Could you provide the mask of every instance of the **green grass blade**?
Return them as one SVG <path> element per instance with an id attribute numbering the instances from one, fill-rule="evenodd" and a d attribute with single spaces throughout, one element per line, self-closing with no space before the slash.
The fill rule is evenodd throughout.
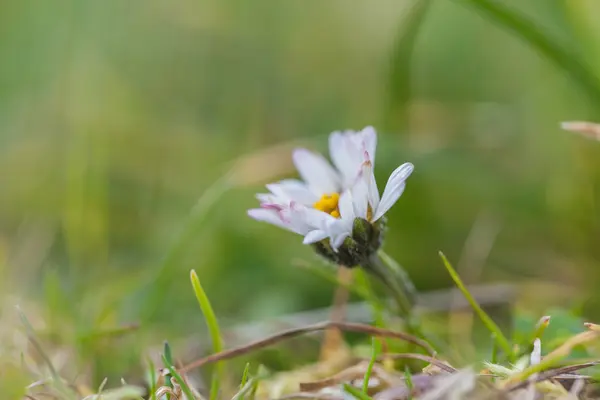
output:
<path id="1" fill-rule="evenodd" d="M 412 380 L 412 375 L 408 366 L 407 367 L 406 365 L 404 374 L 405 378 L 405 382 L 408 389 L 409 390 L 407 400 L 411 400 L 413 399 L 412 394 L 414 387 Z"/>
<path id="2" fill-rule="evenodd" d="M 492 342 L 491 361 L 492 364 L 497 364 L 498 362 L 498 345 L 497 336 L 494 332 L 491 335 Z"/>
<path id="3" fill-rule="evenodd" d="M 368 391 L 370 378 L 372 373 L 373 367 L 378 356 L 380 351 L 380 343 L 374 336 L 372 339 L 372 354 L 364 377 L 362 389 L 364 393 L 368 395 Z"/>
<path id="4" fill-rule="evenodd" d="M 431 4 L 431 0 L 415 0 L 412 4 L 400 24 L 400 31 L 392 52 L 392 58 L 389 85 L 389 106 L 388 104 L 390 118 L 398 118 L 399 114 L 401 119 L 394 121 L 390 121 L 395 125 L 400 125 L 394 127 L 403 129 L 407 122 L 406 113 L 406 107 L 412 97 L 412 87 L 411 82 L 412 72 L 414 67 L 412 61 L 416 41 Z M 398 110 L 402 111 L 401 115 Z"/>
<path id="5" fill-rule="evenodd" d="M 213 346 L 213 352 L 218 353 L 222 351 L 223 347 L 222 339 L 217 319 L 209 300 L 205 292 L 195 271 L 191 269 L 190 277 L 194 292 L 205 319 L 211 338 Z M 215 370 L 212 378 L 210 394 L 210 400 L 216 400 L 218 395 L 221 375 L 223 370 L 222 363 L 218 362 L 215 366 Z"/>
<path id="6" fill-rule="evenodd" d="M 244 383 L 240 388 L 239 392 L 231 399 L 234 400 L 242 400 L 246 399 L 246 396 L 249 395 L 252 397 L 254 397 L 252 394 L 256 389 L 259 382 L 269 376 L 269 372 L 262 372 L 257 375 L 252 377 L 248 379 Z M 248 368 L 249 364 L 248 362 L 247 366 Z"/>
<path id="7" fill-rule="evenodd" d="M 240 389 L 242 389 L 246 384 L 248 380 L 249 374 L 250 362 L 246 363 L 243 373 L 240 385 Z"/>
<path id="8" fill-rule="evenodd" d="M 532 21 L 521 13 L 511 8 L 505 2 L 493 0 L 457 0 L 473 8 L 485 17 L 513 33 L 560 69 L 564 70 L 596 104 L 600 104 L 600 80 L 572 48 L 562 45 L 543 31 Z"/>
<path id="9" fill-rule="evenodd" d="M 358 389 L 351 385 L 344 382 L 343 387 L 344 391 L 350 394 L 354 397 L 359 400 L 372 400 L 372 398 Z"/>
<path id="10" fill-rule="evenodd" d="M 167 358 L 163 353 L 162 358 L 163 362 L 169 370 L 169 374 L 173 377 L 184 393 L 188 399 L 195 399 L 193 392 L 187 383 L 183 378 L 176 370 L 174 366 L 168 362 Z"/>
<path id="11" fill-rule="evenodd" d="M 152 360 L 153 359 L 148 358 L 147 360 L 149 371 L 149 378 L 148 376 L 149 382 L 148 386 L 150 392 L 149 396 L 149 400 L 157 400 L 156 397 L 156 389 L 157 391 L 156 385 L 158 380 L 157 377 L 156 372 L 156 368 Z"/>
<path id="12" fill-rule="evenodd" d="M 168 341 L 165 341 L 163 348 L 163 355 L 166 362 L 162 365 L 170 371 L 171 370 L 169 367 L 174 364 L 172 356 L 172 352 Z M 165 381 L 165 386 L 169 387 L 169 388 L 173 389 L 173 386 L 171 380 L 172 375 L 169 372 L 164 375 Z M 171 395 L 166 393 L 166 399 L 171 400 Z"/>
<path id="13" fill-rule="evenodd" d="M 513 360 L 513 352 L 510 343 L 497 325 L 481 307 L 470 293 L 455 270 L 441 251 L 440 250 L 439 254 L 448 272 L 456 285 L 468 302 L 490 332 L 496 336 L 496 340 L 509 359 Z"/>

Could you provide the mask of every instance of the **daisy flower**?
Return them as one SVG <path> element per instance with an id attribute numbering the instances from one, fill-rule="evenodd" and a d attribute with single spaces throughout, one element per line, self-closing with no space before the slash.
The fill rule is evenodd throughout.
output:
<path id="1" fill-rule="evenodd" d="M 260 221 L 264 221 L 305 236 L 304 242 L 308 244 L 320 241 L 328 237 L 327 226 L 340 217 L 339 201 L 343 193 L 351 188 L 360 176 L 364 154 L 374 157 L 377 139 L 375 130 L 371 127 L 367 127 L 360 131 L 333 132 L 329 138 L 330 155 L 333 166 L 321 155 L 302 148 L 296 149 L 293 153 L 293 162 L 303 180 L 290 179 L 266 185 L 270 193 L 257 195 L 261 208 L 248 210 L 249 216 Z"/>
<path id="2" fill-rule="evenodd" d="M 260 208 L 248 210 L 248 215 L 255 219 L 267 222 L 304 236 L 304 244 L 312 244 L 317 253 L 329 260 L 341 265 L 352 266 L 363 264 L 381 246 L 382 217 L 395 203 L 403 192 L 406 180 L 413 170 L 413 164 L 405 163 L 393 172 L 383 193 L 380 197 L 373 172 L 377 139 L 375 130 L 369 126 L 360 131 L 333 132 L 329 138 L 331 165 L 323 156 L 304 149 L 296 149 L 293 154 L 293 160 L 302 180 L 289 179 L 266 185 L 270 193 L 257 194 L 257 198 L 260 202 Z"/>

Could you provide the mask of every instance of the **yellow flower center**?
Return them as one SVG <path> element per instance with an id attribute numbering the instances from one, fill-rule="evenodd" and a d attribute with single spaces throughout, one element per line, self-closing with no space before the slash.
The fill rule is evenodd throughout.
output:
<path id="1" fill-rule="evenodd" d="M 318 210 L 322 211 L 331 215 L 336 218 L 340 218 L 340 214 L 338 206 L 340 195 L 337 193 L 330 194 L 324 194 L 318 201 L 314 203 L 313 207 Z"/>

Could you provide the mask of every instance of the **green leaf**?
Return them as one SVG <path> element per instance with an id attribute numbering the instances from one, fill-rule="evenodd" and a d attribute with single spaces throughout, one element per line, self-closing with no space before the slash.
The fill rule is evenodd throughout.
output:
<path id="1" fill-rule="evenodd" d="M 190 277 L 194 292 L 207 324 L 212 341 L 214 354 L 222 351 L 223 347 L 222 339 L 217 319 L 209 300 L 205 292 L 195 271 L 191 269 Z M 221 375 L 222 377 L 223 363 L 217 362 L 215 366 L 215 370 L 213 374 L 211 385 L 210 396 L 210 400 L 216 400 L 218 396 Z"/>

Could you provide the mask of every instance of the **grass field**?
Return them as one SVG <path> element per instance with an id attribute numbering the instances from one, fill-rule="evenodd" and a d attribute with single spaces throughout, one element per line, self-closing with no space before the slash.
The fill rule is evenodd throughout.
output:
<path id="1" fill-rule="evenodd" d="M 560 129 L 563 121 L 600 121 L 600 30 L 595 22 L 600 6 L 595 0 L 413 0 L 365 2 L 189 1 L 133 0 L 22 2 L 0 2 L 0 387 L 4 398 L 44 398 L 31 383 L 50 380 L 58 398 L 83 398 L 103 387 L 105 400 L 146 397 L 151 372 L 163 367 L 164 342 L 168 340 L 174 363 L 187 363 L 213 353 L 214 323 L 206 323 L 189 279 L 194 269 L 219 323 L 224 348 L 240 346 L 287 329 L 327 320 L 336 291 L 335 274 L 295 235 L 247 218 L 265 184 L 296 175 L 290 154 L 298 145 L 326 153 L 329 132 L 374 126 L 378 133 L 376 177 L 381 186 L 396 167 L 407 160 L 416 166 L 400 202 L 389 213 L 384 251 L 403 266 L 422 296 L 423 330 L 444 344 L 439 353 L 454 368 L 472 367 L 479 374 L 492 359 L 492 340 L 488 329 L 456 293 L 436 292 L 456 286 L 437 253 L 442 250 L 511 345 L 520 344 L 519 350 L 500 349 L 498 363 L 505 365 L 530 351 L 536 324 L 543 315 L 553 316 L 541 342 L 543 357 L 568 342 L 568 352 L 553 363 L 581 363 L 597 357 L 594 326 L 583 327 L 585 321 L 600 321 L 599 217 L 600 143 Z M 347 343 L 323 359 L 320 337 L 308 336 L 247 353 L 214 367 L 195 369 L 187 375 L 191 388 L 209 397 L 211 382 L 219 381 L 221 398 L 235 395 L 245 375 L 247 399 L 255 382 L 296 384 L 330 376 L 347 367 L 349 354 L 368 360 L 357 370 L 362 378 L 378 343 L 357 332 L 344 334 Z M 350 297 L 356 320 L 373 327 L 368 311 L 384 288 L 358 273 Z M 414 360 L 395 364 L 404 382 L 404 363 L 417 375 L 425 364 Z M 407 328 L 383 315 L 376 326 L 395 331 Z M 120 393 L 122 380 L 146 392 Z M 583 331 L 585 346 L 564 341 Z M 381 381 L 389 364 L 371 367 Z M 467 387 L 474 377 L 461 369 L 460 381 Z M 392 351 L 413 352 L 395 342 Z M 511 376 L 510 383 L 520 382 L 526 375 Z M 494 370 L 500 382 L 508 373 Z M 292 371 L 281 379 L 276 371 Z"/>

